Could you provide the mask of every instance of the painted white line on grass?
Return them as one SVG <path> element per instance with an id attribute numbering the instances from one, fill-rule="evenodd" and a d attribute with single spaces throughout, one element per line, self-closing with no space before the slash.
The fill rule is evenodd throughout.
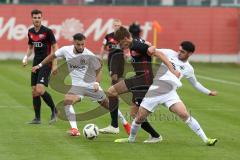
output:
<path id="1" fill-rule="evenodd" d="M 226 84 L 235 85 L 236 86 L 240 86 L 240 83 L 230 81 L 218 79 L 205 76 L 200 75 L 196 75 L 197 77 L 203 79 L 207 80 L 221 83 Z"/>
<path id="2" fill-rule="evenodd" d="M 201 109 L 190 108 L 187 110 L 191 111 L 191 110 L 195 111 L 193 110 L 207 111 L 231 111 L 235 112 L 236 111 L 240 111 L 240 109 L 225 109 L 215 108 Z"/>
<path id="3" fill-rule="evenodd" d="M 13 106 L 15 105 L 11 106 L 1 106 L 0 104 L 0 109 L 3 108 L 24 108 L 26 106 Z"/>

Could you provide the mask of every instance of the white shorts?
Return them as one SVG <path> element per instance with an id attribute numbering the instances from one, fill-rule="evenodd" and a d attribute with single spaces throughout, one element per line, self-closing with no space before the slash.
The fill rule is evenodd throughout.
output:
<path id="1" fill-rule="evenodd" d="M 174 89 L 166 93 L 158 94 L 160 95 L 154 94 L 154 96 L 149 96 L 152 91 L 152 90 L 149 89 L 149 90 L 145 96 L 140 106 L 141 106 L 147 110 L 151 112 L 154 112 L 158 105 L 161 104 L 162 104 L 169 109 L 172 105 L 176 103 L 181 102 L 181 100 L 178 95 L 176 91 L 176 89 Z M 151 95 L 153 95 L 152 92 Z"/>
<path id="2" fill-rule="evenodd" d="M 84 86 L 72 86 L 71 88 L 68 92 L 68 94 L 73 94 L 79 96 L 79 97 L 81 100 L 85 97 L 84 96 L 92 98 L 93 101 L 97 101 L 99 102 L 105 99 L 106 97 L 106 96 L 102 88 L 99 85 L 99 90 L 96 92 L 94 91 L 93 86 L 94 83 L 89 84 Z"/>

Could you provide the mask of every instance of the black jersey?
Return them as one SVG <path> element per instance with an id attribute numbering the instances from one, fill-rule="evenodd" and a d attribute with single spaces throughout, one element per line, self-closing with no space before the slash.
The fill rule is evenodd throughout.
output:
<path id="1" fill-rule="evenodd" d="M 110 73 L 110 75 L 116 74 L 119 76 L 117 77 L 122 77 L 124 70 L 124 57 L 123 52 L 120 48 L 118 44 L 118 40 L 117 42 L 114 37 L 114 32 L 113 32 L 111 33 L 110 33 L 105 36 L 104 43 L 105 46 L 107 51 L 108 51 L 108 69 Z"/>
<path id="2" fill-rule="evenodd" d="M 132 59 L 132 65 L 137 76 L 144 75 L 145 79 L 145 84 L 151 84 L 153 79 L 152 66 L 151 62 L 152 60 L 151 56 L 150 56 L 147 54 L 149 46 L 146 43 L 145 45 L 145 41 L 139 38 L 137 39 L 133 39 L 131 49 L 130 47 L 130 52 Z"/>
<path id="3" fill-rule="evenodd" d="M 118 45 L 118 41 L 115 40 L 114 36 L 114 32 L 110 33 L 105 36 L 104 43 L 105 47 L 106 45 L 106 50 L 110 52 L 116 52 L 116 50 L 121 50 L 119 46 Z"/>
<path id="4" fill-rule="evenodd" d="M 37 65 L 39 63 L 51 53 L 51 45 L 55 44 L 56 42 L 55 36 L 54 35 L 51 29 L 48 28 L 42 25 L 39 31 L 37 33 L 33 27 L 28 30 L 28 44 L 34 46 L 34 51 L 35 55 L 34 58 L 33 65 Z"/>

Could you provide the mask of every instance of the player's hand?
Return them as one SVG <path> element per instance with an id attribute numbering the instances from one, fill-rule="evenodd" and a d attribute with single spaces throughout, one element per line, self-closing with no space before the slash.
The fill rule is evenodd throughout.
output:
<path id="1" fill-rule="evenodd" d="M 53 75 L 56 75 L 58 73 L 58 69 L 57 66 L 53 66 L 51 71 Z"/>
<path id="2" fill-rule="evenodd" d="M 24 67 L 26 66 L 28 61 L 28 57 L 26 56 L 25 55 L 22 61 L 23 68 Z"/>
<path id="3" fill-rule="evenodd" d="M 156 47 L 154 46 L 152 46 L 148 48 L 148 55 L 153 56 L 151 55 L 155 55 L 156 51 Z"/>
<path id="4" fill-rule="evenodd" d="M 173 73 L 178 79 L 181 75 L 181 73 L 179 71 L 175 70 L 174 69 Z"/>
<path id="5" fill-rule="evenodd" d="M 32 72 L 35 73 L 36 73 L 36 72 L 39 68 L 39 66 L 36 66 L 32 67 Z"/>
<path id="6" fill-rule="evenodd" d="M 95 82 L 93 86 L 94 91 L 97 92 L 99 89 L 99 83 L 97 82 Z"/>
<path id="7" fill-rule="evenodd" d="M 217 94 L 217 91 L 211 91 L 209 94 L 209 96 L 217 96 L 218 92 Z"/>

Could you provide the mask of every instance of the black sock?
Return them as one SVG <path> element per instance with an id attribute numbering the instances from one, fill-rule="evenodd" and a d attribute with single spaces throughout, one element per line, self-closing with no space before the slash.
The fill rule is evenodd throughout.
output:
<path id="1" fill-rule="evenodd" d="M 40 120 L 40 115 L 41 105 L 41 101 L 40 96 L 35 96 L 37 97 L 33 97 L 33 105 L 35 113 L 35 118 Z"/>
<path id="2" fill-rule="evenodd" d="M 111 119 L 111 125 L 116 128 L 118 127 L 118 102 L 119 104 L 118 100 L 118 97 L 112 97 L 110 98 L 109 99 L 109 104 Z"/>
<path id="3" fill-rule="evenodd" d="M 141 128 L 150 134 L 152 137 L 157 138 L 160 136 L 154 129 L 147 120 L 145 121 L 141 124 Z"/>
<path id="4" fill-rule="evenodd" d="M 52 114 L 54 114 L 56 112 L 55 105 L 51 96 L 46 90 L 42 96 L 41 94 L 41 96 L 47 105 L 51 108 Z"/>

